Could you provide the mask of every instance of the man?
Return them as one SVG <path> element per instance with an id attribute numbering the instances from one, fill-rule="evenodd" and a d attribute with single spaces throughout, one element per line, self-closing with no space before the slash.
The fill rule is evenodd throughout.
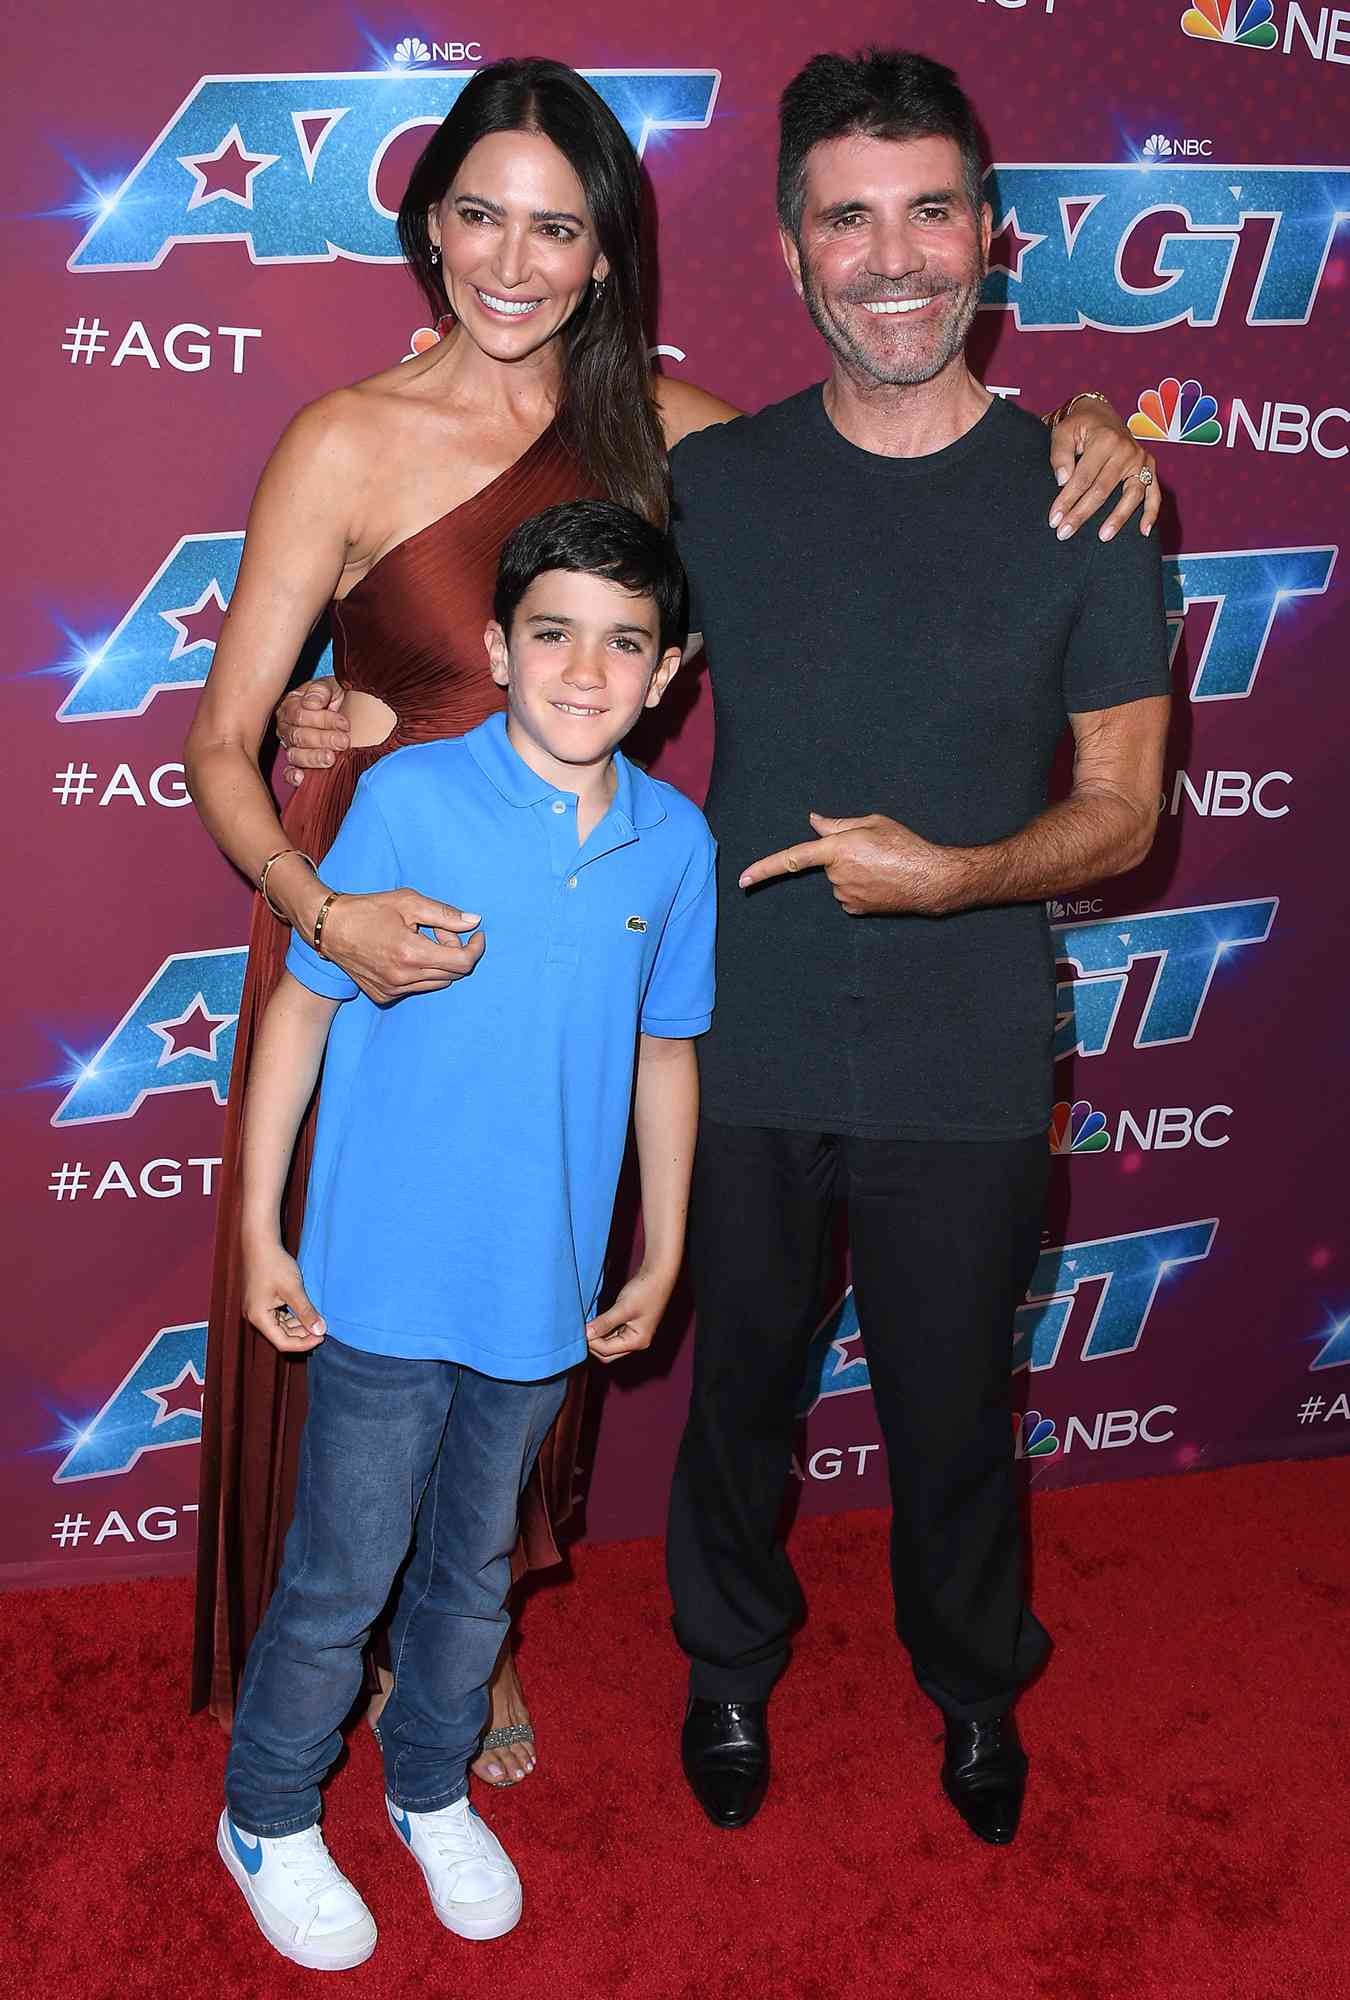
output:
<path id="1" fill-rule="evenodd" d="M 1014 1837 L 1027 1770 L 1011 1707 L 1050 1644 L 1025 1601 L 1008 1384 L 1012 1325 L 1037 1255 L 1047 1172 L 1055 970 L 1043 900 L 1138 865 L 1153 840 L 1169 694 L 1158 546 L 1135 534 L 1057 539 L 1044 528 L 1055 490 L 1040 423 L 982 388 L 963 355 L 986 266 L 991 226 L 972 111 L 951 71 L 921 56 L 877 51 L 813 59 L 783 94 L 778 196 L 782 254 L 830 355 L 829 380 L 755 416 L 697 432 L 672 452 L 677 534 L 713 668 L 717 748 L 707 811 L 720 843 L 719 1006 L 701 1053 L 703 1111 L 688 1242 L 697 1308 L 693 1393 L 672 1494 L 668 1555 L 677 1636 L 692 1665 L 682 1753 L 690 1786 L 718 1826 L 743 1826 L 763 1801 L 770 1767 L 765 1703 L 785 1663 L 802 1596 L 778 1532 L 806 1351 L 823 1307 L 835 1202 L 847 1202 L 854 1288 L 894 1499 L 891 1560 L 896 1623 L 919 1682 L 945 1715 L 944 1788 L 973 1833 L 994 1844 Z M 1075 742 L 1072 796 L 1047 809 L 1046 777 L 1067 717 Z"/>

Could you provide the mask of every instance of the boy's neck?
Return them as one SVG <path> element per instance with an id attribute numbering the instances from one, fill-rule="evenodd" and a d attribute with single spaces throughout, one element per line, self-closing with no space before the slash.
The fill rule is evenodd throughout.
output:
<path id="1" fill-rule="evenodd" d="M 506 725 L 508 741 L 522 761 L 539 776 L 562 791 L 575 794 L 577 798 L 578 841 L 583 842 L 608 809 L 618 785 L 613 750 L 594 764 L 566 764 L 552 757 L 518 725 L 515 717 L 508 711 Z"/>

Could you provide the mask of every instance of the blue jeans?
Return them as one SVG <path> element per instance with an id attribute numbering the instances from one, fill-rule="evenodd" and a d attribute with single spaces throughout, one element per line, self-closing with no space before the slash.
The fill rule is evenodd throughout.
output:
<path id="1" fill-rule="evenodd" d="M 320 1785 L 341 1747 L 340 1727 L 361 1690 L 363 1648 L 398 1579 L 390 1636 L 395 1685 L 381 1719 L 386 1788 L 396 1806 L 434 1811 L 461 1799 L 488 1711 L 488 1684 L 509 1621 L 505 1610 L 520 1493 L 564 1395 L 566 1375 L 532 1383 L 493 1379 L 452 1362 L 392 1358 L 344 1346 L 330 1335 L 308 1358 L 309 1405 L 302 1439 L 295 1516 L 287 1537 L 281 1578 L 248 1656 L 235 1717 L 225 1788 L 230 1817 L 245 1833 L 275 1837 L 306 1829 L 321 1817 Z"/>

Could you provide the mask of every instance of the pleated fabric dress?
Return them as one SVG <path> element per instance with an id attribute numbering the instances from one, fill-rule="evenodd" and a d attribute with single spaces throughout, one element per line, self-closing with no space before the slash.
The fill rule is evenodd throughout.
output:
<path id="1" fill-rule="evenodd" d="M 224 1135 L 211 1296 L 201 1461 L 196 1617 L 192 1669 L 192 1708 L 208 1707 L 228 1727 L 245 1656 L 276 1582 L 293 1504 L 306 1397 L 306 1361 L 282 1355 L 243 1321 L 241 1307 L 239 1147 L 246 1073 L 260 1016 L 282 973 L 290 931 L 255 897 Z M 480 492 L 390 550 L 332 610 L 335 673 L 344 683 L 386 702 L 398 718 L 385 742 L 351 751 L 329 770 L 309 772 L 282 815 L 287 840 L 321 865 L 363 772 L 387 752 L 411 744 L 463 734 L 504 705 L 504 695 L 489 674 L 483 642 L 501 546 L 517 524 L 547 506 L 596 492 L 550 426 L 519 459 Z M 518 1567 L 540 1567 L 559 1560 L 555 1532 L 571 1510 L 585 1377 L 578 1369 L 522 1502 Z M 318 1095 L 302 1125 L 284 1196 L 282 1237 L 293 1255 L 299 1246 Z"/>

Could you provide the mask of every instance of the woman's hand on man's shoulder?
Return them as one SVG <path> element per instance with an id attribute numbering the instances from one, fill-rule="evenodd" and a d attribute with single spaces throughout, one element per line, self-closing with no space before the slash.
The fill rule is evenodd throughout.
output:
<path id="1" fill-rule="evenodd" d="M 668 452 L 684 437 L 713 425 L 728 422 L 742 414 L 740 410 L 700 387 L 680 379 L 657 374 L 654 379 L 656 401 Z"/>

